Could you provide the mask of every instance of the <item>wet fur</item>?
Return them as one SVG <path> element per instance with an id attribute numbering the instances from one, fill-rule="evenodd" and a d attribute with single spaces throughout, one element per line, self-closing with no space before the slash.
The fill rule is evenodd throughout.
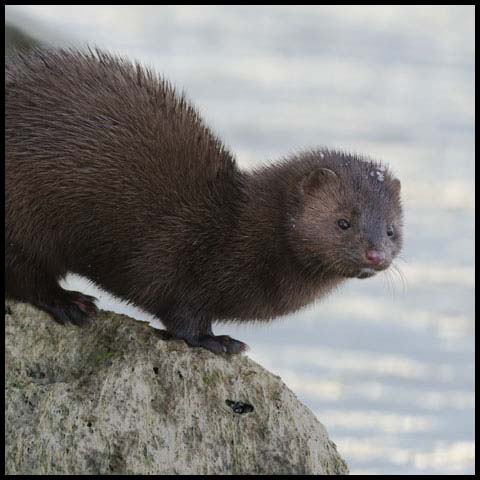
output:
<path id="1" fill-rule="evenodd" d="M 239 352 L 246 346 L 230 337 L 215 337 L 211 329 L 212 321 L 268 320 L 295 311 L 322 296 L 353 274 L 358 262 L 357 250 L 380 237 L 368 221 L 369 238 L 359 231 L 346 244 L 331 226 L 343 211 L 367 210 L 378 219 L 398 222 L 398 233 L 392 258 L 401 248 L 399 183 L 387 171 L 382 183 L 370 175 L 380 164 L 348 154 L 325 150 L 307 151 L 251 172 L 240 171 L 232 154 L 203 122 L 194 108 L 166 82 L 149 70 L 121 58 L 100 52 L 53 51 L 37 50 L 31 54 L 12 57 L 6 67 L 6 296 L 31 303 L 49 312 L 58 322 L 84 323 L 95 310 L 93 298 L 61 289 L 57 282 L 69 272 L 85 276 L 103 288 L 160 318 L 170 332 L 195 346 L 203 346 L 217 352 Z M 316 173 L 323 166 L 336 172 L 330 179 Z"/>

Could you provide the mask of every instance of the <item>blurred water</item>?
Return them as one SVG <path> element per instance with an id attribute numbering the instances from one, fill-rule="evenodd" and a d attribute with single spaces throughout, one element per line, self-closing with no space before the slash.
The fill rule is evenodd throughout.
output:
<path id="1" fill-rule="evenodd" d="M 306 6 L 300 7 L 74 6 L 6 6 L 6 18 L 29 28 L 53 44 L 98 45 L 143 61 L 164 74 L 187 93 L 231 150 L 237 153 L 240 165 L 248 167 L 299 149 L 323 145 L 360 152 L 385 160 L 402 181 L 405 209 L 405 249 L 398 263 L 406 280 L 393 276 L 393 286 L 382 277 L 352 282 L 320 304 L 266 326 L 218 327 L 216 331 L 228 333 L 250 344 L 250 356 L 279 375 L 316 414 L 325 425 L 353 473 L 418 474 L 474 474 L 474 22 L 474 6 Z M 146 319 L 142 313 L 112 302 L 105 294 L 99 305 Z M 83 280 L 70 276 L 66 286 L 94 292 Z"/>

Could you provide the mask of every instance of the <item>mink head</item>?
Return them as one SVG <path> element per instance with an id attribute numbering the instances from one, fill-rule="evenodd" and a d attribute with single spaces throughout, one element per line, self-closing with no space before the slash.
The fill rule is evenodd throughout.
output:
<path id="1" fill-rule="evenodd" d="M 392 261 L 401 250 L 402 242 L 402 212 L 400 200 L 400 182 L 381 164 L 352 155 L 335 152 L 319 151 L 303 154 L 304 169 L 296 180 L 297 209 L 291 224 L 292 245 L 298 259 L 308 268 L 343 277 L 368 278 L 389 267 Z"/>

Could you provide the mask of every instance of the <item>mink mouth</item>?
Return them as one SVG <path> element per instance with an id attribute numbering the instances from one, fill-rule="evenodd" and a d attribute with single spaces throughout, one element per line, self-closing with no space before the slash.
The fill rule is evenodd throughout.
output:
<path id="1" fill-rule="evenodd" d="M 366 267 L 365 268 L 361 268 L 359 272 L 356 277 L 357 278 L 362 279 L 369 278 L 375 275 L 377 272 L 375 269 Z"/>

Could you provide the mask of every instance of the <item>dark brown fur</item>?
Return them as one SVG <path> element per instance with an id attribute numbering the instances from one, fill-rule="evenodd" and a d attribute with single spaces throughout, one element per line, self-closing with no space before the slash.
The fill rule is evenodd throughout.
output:
<path id="1" fill-rule="evenodd" d="M 159 317 L 169 331 L 191 344 L 217 351 L 240 352 L 246 345 L 227 336 L 214 336 L 211 329 L 212 321 L 266 320 L 295 311 L 325 294 L 348 277 L 356 277 L 366 265 L 365 251 L 370 248 L 382 249 L 386 255 L 385 269 L 401 248 L 400 183 L 379 164 L 353 155 L 325 150 L 308 151 L 249 173 L 238 169 L 234 157 L 205 125 L 193 107 L 167 83 L 138 65 L 101 52 L 39 51 L 14 57 L 6 67 L 6 295 L 31 303 L 49 312 L 59 322 L 71 321 L 80 324 L 96 310 L 91 297 L 61 289 L 57 282 L 70 271 L 87 277 L 101 287 Z M 353 226 L 342 231 L 336 221 L 346 217 Z M 395 237 L 386 236 L 387 225 L 395 225 Z"/>

